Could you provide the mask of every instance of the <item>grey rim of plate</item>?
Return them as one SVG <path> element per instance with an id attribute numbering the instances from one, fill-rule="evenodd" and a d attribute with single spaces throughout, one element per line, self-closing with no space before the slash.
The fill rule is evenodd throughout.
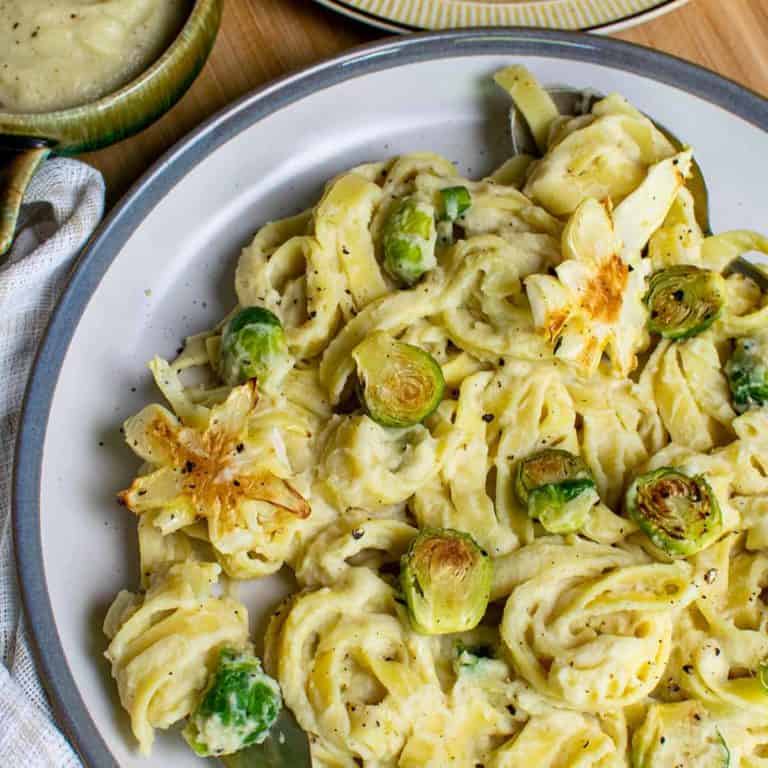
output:
<path id="1" fill-rule="evenodd" d="M 83 310 L 126 241 L 165 194 L 201 160 L 225 142 L 267 116 L 320 89 L 370 73 L 424 61 L 461 56 L 492 55 L 524 55 L 594 63 L 637 74 L 680 88 L 728 111 L 768 133 L 768 101 L 757 94 L 710 71 L 671 56 L 625 42 L 578 33 L 516 28 L 479 29 L 419 34 L 368 45 L 275 82 L 239 100 L 204 123 L 154 164 L 103 222 L 82 255 L 55 310 L 33 367 L 26 393 L 16 451 L 12 502 L 13 524 L 20 587 L 40 671 L 61 726 L 88 765 L 100 768 L 117 764 L 90 717 L 70 671 L 58 636 L 45 579 L 39 516 L 41 468 L 46 427 L 60 369 Z"/>
<path id="2" fill-rule="evenodd" d="M 419 31 L 421 28 L 390 20 L 384 17 L 349 4 L 343 0 L 315 0 L 316 3 L 359 22 L 382 30 L 398 34 L 406 34 Z M 580 31 L 602 34 L 610 34 L 650 20 L 687 4 L 691 0 L 662 0 L 655 6 L 604 24 L 584 28 Z"/>

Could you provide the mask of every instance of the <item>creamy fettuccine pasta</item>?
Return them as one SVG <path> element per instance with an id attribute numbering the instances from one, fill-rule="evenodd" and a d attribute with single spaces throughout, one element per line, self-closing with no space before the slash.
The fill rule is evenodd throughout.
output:
<path id="1" fill-rule="evenodd" d="M 125 424 L 126 439 L 144 465 L 119 500 L 138 517 L 141 584 L 136 594 L 121 592 L 107 616 L 108 657 L 139 745 L 149 751 L 155 730 L 186 719 L 185 737 L 198 754 L 227 754 L 270 735 L 267 709 L 232 711 L 240 693 L 218 697 L 233 669 L 253 655 L 245 608 L 236 597 L 235 583 L 292 568 L 299 589 L 273 612 L 265 640 L 264 669 L 253 659 L 264 701 L 288 707 L 308 735 L 316 768 L 518 768 L 727 768 L 768 766 L 768 302 L 758 283 L 728 266 L 746 251 L 768 252 L 768 240 L 752 232 L 708 233 L 704 183 L 693 153 L 616 94 L 597 100 L 580 115 L 560 115 L 547 92 L 521 67 L 510 67 L 496 76 L 530 127 L 536 149 L 483 179 L 467 179 L 439 155 L 421 152 L 354 167 L 331 179 L 313 209 L 263 226 L 243 252 L 236 272 L 237 307 L 216 328 L 189 339 L 176 361 L 153 360 L 150 367 L 166 403 L 149 405 Z"/>

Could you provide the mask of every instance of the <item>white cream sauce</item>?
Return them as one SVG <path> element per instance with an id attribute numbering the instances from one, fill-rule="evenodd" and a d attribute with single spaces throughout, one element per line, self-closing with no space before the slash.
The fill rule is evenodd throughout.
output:
<path id="1" fill-rule="evenodd" d="M 191 0 L 0 0 L 0 111 L 29 113 L 49 111 L 86 104 L 112 92 L 129 82 L 154 62 L 173 41 L 190 12 Z"/>

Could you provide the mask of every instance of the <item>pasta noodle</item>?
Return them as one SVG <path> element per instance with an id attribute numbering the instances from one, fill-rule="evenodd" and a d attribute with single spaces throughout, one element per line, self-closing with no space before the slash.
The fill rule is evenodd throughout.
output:
<path id="1" fill-rule="evenodd" d="M 768 300 L 757 281 L 728 267 L 750 249 L 768 253 L 768 240 L 751 231 L 706 235 L 706 189 L 692 153 L 618 95 L 585 98 L 580 114 L 564 116 L 529 71 L 514 65 L 495 76 L 531 129 L 539 154 L 512 157 L 484 180 L 465 179 L 447 159 L 424 151 L 358 166 L 331 178 L 316 205 L 298 215 L 264 224 L 240 256 L 235 283 L 239 305 L 216 327 L 189 338 L 175 362 L 156 358 L 149 365 L 167 405 L 150 404 L 123 425 L 127 441 L 143 464 L 120 500 L 138 519 L 141 590 L 118 594 L 105 623 L 113 676 L 142 750 L 149 751 L 155 730 L 195 716 L 220 651 L 251 651 L 246 610 L 233 594 L 233 582 L 263 578 L 288 565 L 299 589 L 273 611 L 264 642 L 264 666 L 307 735 L 315 768 L 644 768 L 670 766 L 756 768 L 768 753 L 768 517 Z M 448 617 L 449 607 L 472 602 L 471 609 Z"/>
<path id="2" fill-rule="evenodd" d="M 649 562 L 641 555 L 598 544 L 561 544 L 542 538 L 515 554 L 502 566 L 511 574 L 509 595 L 501 625 L 501 634 L 519 673 L 549 700 L 585 712 L 606 712 L 637 702 L 652 691 L 661 678 L 672 648 L 672 631 L 676 611 L 692 599 L 690 566 L 683 563 L 664 565 Z M 534 574 L 525 573 L 533 566 Z"/>
<path id="3" fill-rule="evenodd" d="M 527 723 L 517 738 L 497 753 L 489 765 L 493 768 L 513 768 L 524 761 L 536 761 L 536 765 L 545 768 L 569 768 L 576 765 L 586 768 L 618 768 L 626 765 L 623 753 L 626 748 L 624 734 L 619 730 L 617 742 L 597 718 L 563 710 L 553 710 L 545 716 L 534 716 Z"/>
<path id="4" fill-rule="evenodd" d="M 198 695 L 206 685 L 208 669 L 212 666 L 217 648 L 224 644 L 245 648 L 248 643 L 248 614 L 244 606 L 229 597 L 213 597 L 212 590 L 221 569 L 217 564 L 189 562 L 172 566 L 153 581 L 143 597 L 122 591 L 111 607 L 105 621 L 105 631 L 111 640 L 106 656 L 112 665 L 112 673 L 117 682 L 121 702 L 130 714 L 132 729 L 143 751 L 148 753 L 153 741 L 155 728 L 167 728 L 192 712 Z"/>

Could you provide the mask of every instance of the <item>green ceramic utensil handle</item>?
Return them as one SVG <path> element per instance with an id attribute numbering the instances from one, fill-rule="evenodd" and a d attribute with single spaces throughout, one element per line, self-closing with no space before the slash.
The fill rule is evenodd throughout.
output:
<path id="1" fill-rule="evenodd" d="M 34 173 L 51 152 L 51 143 L 45 140 L 23 137 L 0 135 L 0 258 L 11 248 L 22 200 L 27 187 Z"/>

